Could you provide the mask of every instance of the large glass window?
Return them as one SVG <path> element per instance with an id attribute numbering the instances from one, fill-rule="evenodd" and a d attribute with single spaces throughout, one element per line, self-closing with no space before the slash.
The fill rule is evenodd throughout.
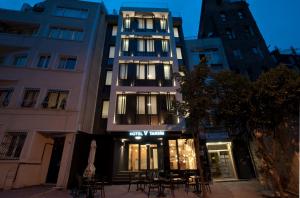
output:
<path id="1" fill-rule="evenodd" d="M 0 147 L 0 159 L 17 159 L 19 158 L 25 141 L 27 134 L 26 132 L 8 132 L 10 133 L 6 133 L 3 138 Z"/>
<path id="2" fill-rule="evenodd" d="M 79 41 L 83 40 L 83 30 L 76 29 L 72 29 L 56 27 L 51 27 L 49 31 L 48 37 L 51 38 L 60 39 L 71 40 L 75 40 Z"/>
<path id="3" fill-rule="evenodd" d="M 145 22 L 143 18 L 139 18 L 141 19 L 138 19 L 138 29 L 144 29 L 145 27 Z"/>
<path id="4" fill-rule="evenodd" d="M 166 30 L 167 24 L 167 22 L 164 16 L 163 16 L 161 20 L 160 21 L 160 25 L 162 30 Z"/>
<path id="5" fill-rule="evenodd" d="M 40 92 L 39 89 L 26 89 L 24 95 L 22 105 L 22 107 L 33 107 L 36 103 L 39 93 Z"/>
<path id="6" fill-rule="evenodd" d="M 177 59 L 182 59 L 182 51 L 180 47 L 177 47 L 176 49 Z"/>
<path id="7" fill-rule="evenodd" d="M 110 46 L 109 53 L 109 58 L 114 58 L 115 56 L 115 46 Z"/>
<path id="8" fill-rule="evenodd" d="M 192 139 L 179 139 L 177 140 L 169 140 L 169 145 L 170 165 L 170 169 L 173 170 L 179 169 L 182 170 L 193 170 L 197 169 L 196 161 L 196 157 L 194 145 L 194 140 Z"/>
<path id="9" fill-rule="evenodd" d="M 169 44 L 168 40 L 162 40 L 162 52 L 168 52 L 169 50 L 169 45 L 168 42 Z"/>
<path id="10" fill-rule="evenodd" d="M 147 52 L 154 52 L 155 50 L 154 44 L 154 40 L 150 39 L 148 39 L 147 42 Z"/>
<path id="11" fill-rule="evenodd" d="M 67 100 L 69 92 L 67 91 L 60 91 L 50 90 L 47 95 L 42 105 L 43 105 L 44 108 L 57 109 L 65 109 L 67 102 Z"/>
<path id="12" fill-rule="evenodd" d="M 148 114 L 152 115 L 156 115 L 157 113 L 157 97 L 153 95 L 149 96 L 147 98 L 148 101 L 147 102 L 147 108 Z"/>
<path id="13" fill-rule="evenodd" d="M 123 40 L 122 47 L 122 51 L 127 52 L 129 49 L 129 39 L 123 39 L 122 42 Z"/>
<path id="14" fill-rule="evenodd" d="M 146 19 L 146 28 L 149 29 L 153 29 L 153 19 Z"/>
<path id="15" fill-rule="evenodd" d="M 13 89 L 0 89 L 0 108 L 3 107 L 4 107 L 8 106 L 13 92 Z"/>
<path id="16" fill-rule="evenodd" d="M 138 52 L 144 52 L 145 50 L 145 43 L 143 39 L 138 39 Z"/>
<path id="17" fill-rule="evenodd" d="M 156 74 L 155 65 L 148 65 L 147 70 L 147 79 L 151 80 L 155 80 L 156 78 Z"/>
<path id="18" fill-rule="evenodd" d="M 171 65 L 165 64 L 164 67 L 164 79 L 166 80 L 170 80 L 171 78 Z"/>
<path id="19" fill-rule="evenodd" d="M 130 27 L 130 23 L 131 21 L 129 15 L 126 15 L 126 17 L 124 21 L 124 28 L 129 29 Z"/>
<path id="20" fill-rule="evenodd" d="M 112 71 L 107 71 L 106 74 L 106 78 L 105 85 L 109 85 L 107 86 L 111 85 L 112 81 Z"/>
<path id="21" fill-rule="evenodd" d="M 146 108 L 145 102 L 146 104 L 145 100 L 145 96 L 137 96 L 137 114 L 145 114 L 145 106 Z"/>
<path id="22" fill-rule="evenodd" d="M 108 118 L 109 105 L 109 101 L 103 101 L 102 112 L 102 118 Z"/>
<path id="23" fill-rule="evenodd" d="M 178 38 L 179 36 L 179 32 L 178 27 L 174 27 L 173 30 L 174 28 L 174 37 Z"/>
<path id="24" fill-rule="evenodd" d="M 140 80 L 145 79 L 145 65 L 143 64 L 138 64 L 137 67 L 137 79 L 142 79 Z"/>
<path id="25" fill-rule="evenodd" d="M 123 80 L 127 79 L 128 67 L 128 65 L 126 64 L 120 64 L 119 78 Z"/>
<path id="26" fill-rule="evenodd" d="M 124 95 L 118 95 L 117 104 L 117 114 L 126 114 L 126 96 Z"/>
<path id="27" fill-rule="evenodd" d="M 112 31 L 112 36 L 116 36 L 117 34 L 117 26 L 113 26 Z"/>

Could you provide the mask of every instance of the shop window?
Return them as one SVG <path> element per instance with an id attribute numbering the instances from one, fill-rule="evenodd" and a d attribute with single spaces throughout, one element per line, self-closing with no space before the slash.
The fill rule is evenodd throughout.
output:
<path id="1" fill-rule="evenodd" d="M 109 101 L 103 101 L 102 112 L 102 118 L 108 118 L 109 103 Z"/>
<path id="2" fill-rule="evenodd" d="M 3 138 L 0 147 L 0 159 L 4 160 L 7 159 L 12 159 L 14 160 L 19 159 L 24 143 L 27 135 L 26 132 L 8 132 L 10 133 L 6 133 Z"/>
<path id="3" fill-rule="evenodd" d="M 33 107 L 36 103 L 39 93 L 40 92 L 39 89 L 26 89 L 24 95 L 23 101 L 21 106 L 24 107 Z"/>
<path id="4" fill-rule="evenodd" d="M 196 157 L 194 145 L 194 140 L 192 139 L 179 139 L 177 140 L 169 140 L 169 145 L 170 165 L 170 169 L 173 170 L 179 169 L 182 170 L 193 170 L 197 169 L 196 161 Z"/>
<path id="5" fill-rule="evenodd" d="M 60 109 L 64 110 L 66 106 L 67 102 L 67 100 L 69 92 L 67 91 L 58 91 L 50 90 L 47 95 L 45 99 L 42 104 L 43 108 L 56 109 Z"/>
<path id="6" fill-rule="evenodd" d="M 13 91 L 13 89 L 0 89 L 0 108 L 3 107 L 7 107 L 9 104 Z"/>

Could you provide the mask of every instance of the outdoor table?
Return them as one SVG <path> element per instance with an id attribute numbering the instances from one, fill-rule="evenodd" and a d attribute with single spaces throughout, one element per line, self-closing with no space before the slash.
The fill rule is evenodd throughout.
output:
<path id="1" fill-rule="evenodd" d="M 195 176 L 190 176 L 190 178 L 194 180 L 196 183 L 196 190 L 193 192 L 199 194 L 201 193 L 201 189 L 199 179 L 200 181 L 201 177 L 197 175 L 193 175 Z"/>
<path id="2" fill-rule="evenodd" d="M 84 186 L 87 190 L 87 197 L 89 198 L 93 198 L 94 196 L 93 190 L 95 183 L 95 181 L 91 179 L 88 179 L 84 180 L 83 188 Z"/>

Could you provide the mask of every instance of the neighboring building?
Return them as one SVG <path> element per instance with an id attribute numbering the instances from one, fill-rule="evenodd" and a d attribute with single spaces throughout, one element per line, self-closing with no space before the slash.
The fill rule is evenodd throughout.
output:
<path id="1" fill-rule="evenodd" d="M 298 50 L 292 47 L 291 49 L 283 50 L 281 50 L 277 48 L 271 52 L 271 55 L 274 61 L 278 65 L 283 64 L 281 65 L 286 65 L 288 68 L 293 69 L 299 72 L 300 72 L 300 52 L 299 48 Z"/>
<path id="2" fill-rule="evenodd" d="M 225 52 L 230 70 L 249 76 L 250 79 L 256 79 L 260 73 L 274 66 L 274 63 L 269 53 L 268 48 L 250 11 L 248 3 L 244 0 L 203 0 L 201 14 L 198 38 L 213 38 L 217 37 L 221 39 Z"/>
<path id="3" fill-rule="evenodd" d="M 206 38 L 204 39 L 186 39 L 185 42 L 187 57 L 188 65 L 190 70 L 191 70 L 197 65 L 199 65 L 201 59 L 205 57 L 207 61 L 208 66 L 213 72 L 217 72 L 225 70 L 229 70 L 229 67 L 225 53 L 222 42 L 220 38 Z"/>
<path id="4" fill-rule="evenodd" d="M 5 189 L 52 183 L 65 188 L 68 181 L 75 138 L 75 134 L 79 131 L 92 133 L 94 111 L 96 104 L 96 100 L 103 43 L 106 29 L 106 24 L 105 20 L 106 10 L 102 3 L 95 3 L 72 0 L 48 0 L 31 7 L 25 3 L 21 11 L 0 10 L 0 150 L 0 187 Z"/>
<path id="5" fill-rule="evenodd" d="M 181 18 L 173 17 L 168 9 L 160 8 L 140 8 L 122 7 L 119 15 L 108 16 L 108 25 L 102 65 L 102 72 L 99 85 L 98 103 L 95 118 L 94 132 L 96 137 L 112 137 L 109 141 L 113 144 L 112 153 L 113 158 L 106 161 L 110 166 L 114 177 L 112 181 L 119 181 L 123 178 L 117 177 L 129 171 L 135 171 L 151 169 L 180 170 L 196 169 L 196 163 L 193 140 L 188 133 L 183 133 L 185 126 L 184 120 L 171 113 L 173 101 L 183 99 L 177 91 L 179 87 L 173 76 L 173 72 L 180 72 L 182 68 L 186 66 L 184 48 L 184 43 Z M 102 165 L 96 162 L 96 169 Z M 105 152 L 111 152 L 108 148 Z"/>

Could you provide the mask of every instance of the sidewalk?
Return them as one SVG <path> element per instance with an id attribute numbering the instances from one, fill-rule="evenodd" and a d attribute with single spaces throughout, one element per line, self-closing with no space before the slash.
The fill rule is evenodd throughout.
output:
<path id="1" fill-rule="evenodd" d="M 250 181 L 222 182 L 215 183 L 211 186 L 212 194 L 208 193 L 208 198 L 262 198 L 260 195 L 261 187 L 257 181 L 252 180 Z M 4 191 L 0 191 L 0 198 L 67 198 L 71 197 L 68 191 L 64 190 L 53 189 L 52 187 L 42 186 L 36 186 L 38 187 L 25 188 L 21 189 Z M 106 186 L 105 189 L 106 194 L 106 198 L 147 198 L 147 194 L 143 192 L 139 191 L 135 191 L 133 187 L 129 194 L 127 191 L 128 185 L 114 185 L 112 186 Z M 194 193 L 190 192 L 187 195 L 184 191 L 183 188 L 175 190 L 175 197 L 180 198 L 195 198 L 197 197 Z M 167 189 L 166 191 L 167 197 L 172 197 Z M 152 192 L 150 197 L 156 197 L 156 193 Z M 100 197 L 99 195 L 94 197 Z"/>

